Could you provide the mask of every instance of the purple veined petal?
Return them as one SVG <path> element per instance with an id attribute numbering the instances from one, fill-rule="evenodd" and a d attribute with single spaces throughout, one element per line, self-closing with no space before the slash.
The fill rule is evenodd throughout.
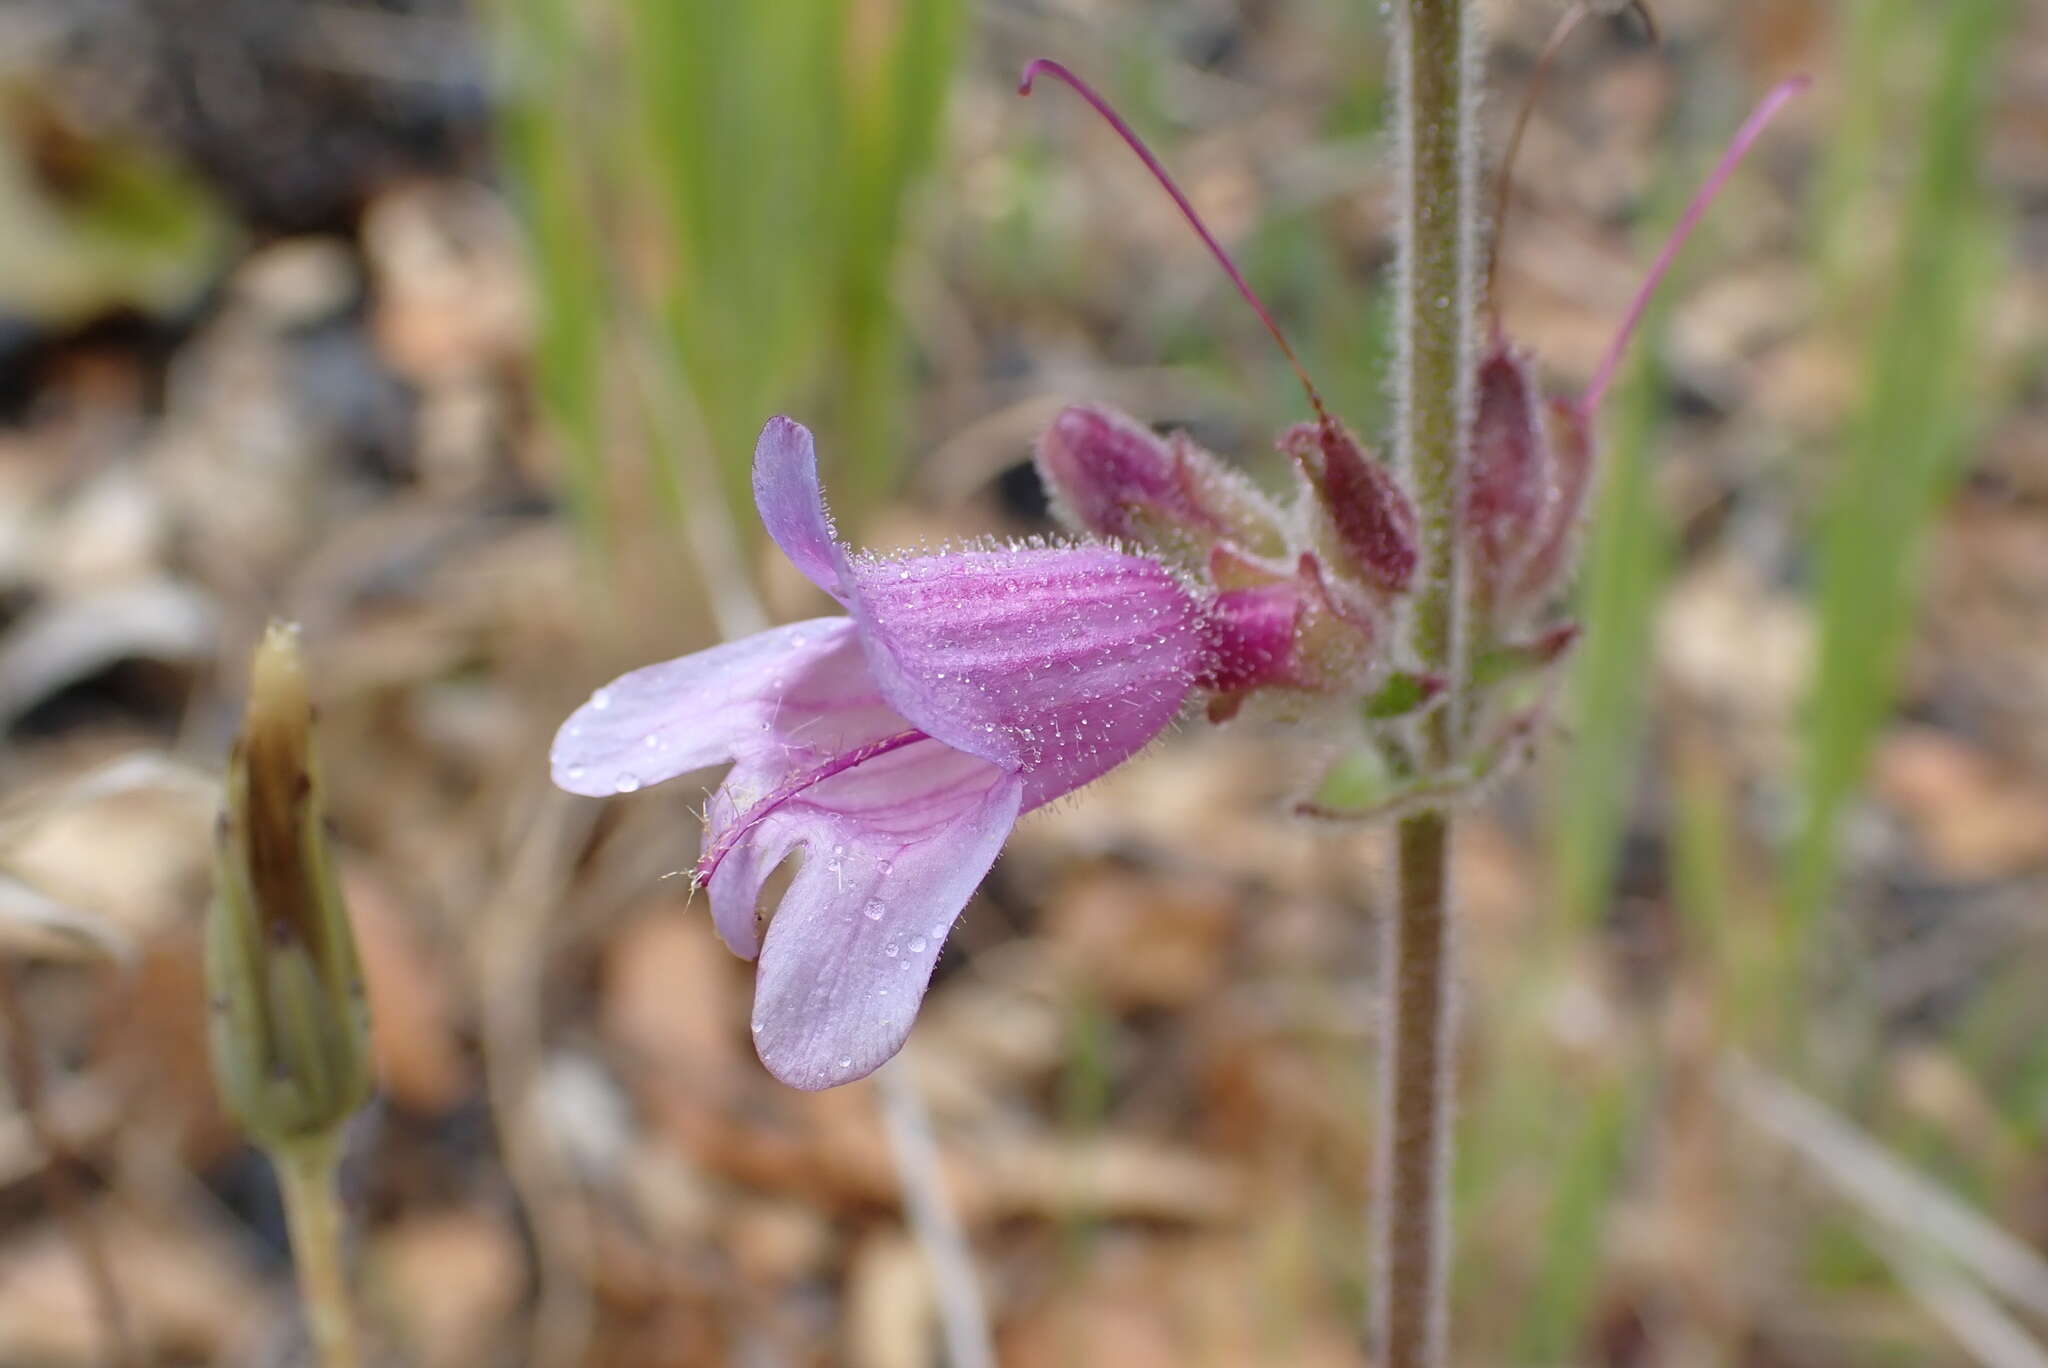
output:
<path id="1" fill-rule="evenodd" d="M 736 955 L 750 960 L 759 953 L 761 924 L 756 914 L 758 890 L 767 876 L 795 847 L 783 838 L 790 830 L 801 836 L 801 825 L 765 824 L 765 818 L 788 804 L 816 804 L 855 784 L 850 771 L 869 765 L 873 774 L 888 775 L 895 771 L 885 757 L 924 735 L 878 699 L 868 698 L 842 710 L 813 714 L 789 730 L 783 745 L 739 760 L 707 803 L 704 842 L 693 880 L 712 887 L 712 918 L 719 935 Z M 725 874 L 726 865 L 736 865 L 736 872 Z"/>
<path id="2" fill-rule="evenodd" d="M 823 495 L 814 440 L 808 427 L 779 414 L 768 421 L 758 438 L 752 477 L 755 502 L 766 531 L 797 569 L 818 586 L 843 601 L 842 582 L 846 554 L 838 544 Z"/>
<path id="3" fill-rule="evenodd" d="M 775 866 L 800 849 L 802 862 L 761 943 L 753 1015 L 756 1050 L 773 1075 L 796 1088 L 819 1089 L 861 1078 L 891 1057 L 905 1039 L 951 925 L 993 863 L 1020 811 L 1024 779 L 925 737 L 834 775 L 766 813 L 712 874 L 709 884 L 714 914 L 723 933 L 736 923 L 752 923 L 762 881 Z"/>
<path id="4" fill-rule="evenodd" d="M 962 751 L 1026 775 L 1025 810 L 1078 788 L 1136 753 L 1175 718 L 1210 653 L 1197 604 L 1175 577 L 1159 563 L 1096 546 L 976 551 L 854 563 L 849 581 L 869 663 L 883 697 L 915 727 Z"/>
<path id="5" fill-rule="evenodd" d="M 776 726 L 785 713 L 818 712 L 820 698 L 873 697 L 874 688 L 854 640 L 855 624 L 843 616 L 795 623 L 630 672 L 595 692 L 559 729 L 550 753 L 553 782 L 570 792 L 594 797 L 629 791 L 777 744 Z"/>

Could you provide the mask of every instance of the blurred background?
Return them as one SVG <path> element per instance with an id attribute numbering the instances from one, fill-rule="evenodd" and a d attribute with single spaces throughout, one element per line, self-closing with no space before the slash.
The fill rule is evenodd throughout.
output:
<path id="1" fill-rule="evenodd" d="M 270 614 L 302 622 L 318 685 L 336 851 L 368 966 L 382 1092 L 351 1130 L 345 1173 L 364 1321 L 390 1364 L 925 1365 L 940 1362 L 931 1275 L 908 1228 L 873 1082 L 802 1096 L 769 1080 L 747 1038 L 749 978 L 686 899 L 701 784 L 591 803 L 547 785 L 545 745 L 569 707 L 618 670 L 821 607 L 760 537 L 745 496 L 753 433 L 775 411 L 816 427 L 842 529 L 873 547 L 1048 532 L 1029 443 L 1063 402 L 1101 400 L 1195 435 L 1272 481 L 1271 437 L 1304 414 L 1285 364 L 1128 151 L 1062 90 L 1014 98 L 1024 60 L 1056 55 L 1104 88 L 1174 168 L 1355 427 L 1383 431 L 1392 216 L 1380 6 L 1354 0 L 13 0 L 0 10 L 0 966 L 11 1091 L 0 1117 L 0 1365 L 305 1363 L 271 1172 L 220 1116 L 207 1071 L 199 949 L 217 785 L 251 645 Z M 1628 15 L 1584 25 L 1533 106 L 1499 272 L 1501 316 L 1561 394 L 1583 384 L 1678 208 L 1761 92 L 1796 69 L 1817 77 L 1725 193 L 1664 290 L 1604 421 L 1603 484 L 1580 590 L 1588 629 L 1560 696 L 1560 734 L 1460 830 L 1464 1018 L 1454 1331 L 1460 1365 L 2048 1364 L 2048 7 L 2037 0 L 1655 0 L 1658 44 Z M 1191 722 L 1120 773 L 1024 824 L 948 946 L 908 1052 L 1008 1365 L 1360 1365 L 1380 834 L 1284 816 L 1323 758 L 1308 737 Z M 1560 3 L 1497 0 L 1486 121 L 1498 150 Z M 80 1243 L 101 1248 L 129 1340 L 123 1355 L 81 1270 Z"/>

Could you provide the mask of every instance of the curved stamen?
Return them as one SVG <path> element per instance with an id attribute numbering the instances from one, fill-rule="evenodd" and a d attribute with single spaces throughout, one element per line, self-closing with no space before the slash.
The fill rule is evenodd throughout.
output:
<path id="1" fill-rule="evenodd" d="M 922 740 L 930 739 L 926 733 L 912 729 L 864 743 L 829 759 L 817 767 L 791 776 L 750 807 L 721 832 L 711 847 L 702 854 L 691 874 L 691 888 L 701 888 L 708 882 L 724 859 L 747 835 L 773 812 L 799 794 L 834 776 L 874 759 Z"/>
<path id="2" fill-rule="evenodd" d="M 1599 10 L 1592 0 L 1579 0 L 1558 21 L 1540 49 L 1527 82 L 1524 97 L 1506 143 L 1495 180 L 1494 209 L 1481 298 L 1496 335 L 1500 331 L 1496 284 L 1501 247 L 1511 206 L 1512 173 L 1527 127 L 1558 51 L 1583 19 Z M 1657 24 L 1646 0 L 1627 0 L 1620 11 L 1637 13 L 1653 46 L 1661 40 Z"/>
<path id="3" fill-rule="evenodd" d="M 1041 58 L 1028 63 L 1021 76 L 1018 93 L 1028 97 L 1039 74 L 1050 75 L 1072 89 L 1096 111 L 1127 144 L 1174 201 L 1179 210 L 1274 339 L 1291 366 L 1320 422 L 1327 427 L 1332 420 L 1299 358 L 1278 325 L 1220 242 L 1214 237 L 1184 193 L 1139 136 L 1101 95 L 1059 61 Z"/>
<path id="4" fill-rule="evenodd" d="M 1527 126 L 1556 54 L 1591 8 L 1589 0 L 1579 0 L 1558 20 L 1535 59 L 1522 102 L 1508 137 L 1496 176 L 1492 228 L 1483 280 L 1482 301 L 1496 334 L 1499 330 L 1499 312 L 1495 287 L 1500 251 L 1511 204 L 1512 173 Z"/>
<path id="5" fill-rule="evenodd" d="M 1813 81 L 1803 73 L 1779 83 L 1762 99 L 1736 133 L 1715 167 L 1692 197 L 1638 291 L 1625 318 L 1595 372 L 1594 378 L 1574 406 L 1582 418 L 1591 419 L 1614 380 L 1621 360 L 1648 307 L 1649 301 L 1669 270 L 1678 253 L 1759 136 L 1786 103 L 1805 91 Z"/>

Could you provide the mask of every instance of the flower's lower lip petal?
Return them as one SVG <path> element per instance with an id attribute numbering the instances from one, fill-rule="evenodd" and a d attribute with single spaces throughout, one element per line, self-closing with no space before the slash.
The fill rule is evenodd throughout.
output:
<path id="1" fill-rule="evenodd" d="M 790 814 L 765 826 L 804 826 L 805 860 L 768 929 L 760 957 L 753 1017 L 756 1048 L 771 1073 L 789 1085 L 810 1091 L 852 1081 L 873 1071 L 900 1049 L 921 1001 L 946 934 L 993 862 L 1018 817 L 1024 788 L 1021 777 L 928 742 L 922 773 L 930 783 L 894 806 L 859 806 L 874 795 L 855 795 L 849 811 Z M 764 832 L 764 852 L 789 839 L 783 832 Z M 713 880 L 715 895 L 730 863 Z"/>
<path id="2" fill-rule="evenodd" d="M 823 497 L 813 436 L 806 427 L 785 416 L 770 418 L 758 439 L 752 478 L 754 497 L 765 529 L 796 568 L 826 592 L 840 597 L 845 554 L 838 545 Z"/>
<path id="3" fill-rule="evenodd" d="M 772 723 L 790 682 L 846 644 L 855 627 L 849 618 L 831 617 L 792 624 L 628 673 L 595 692 L 559 729 L 550 754 L 553 782 L 570 792 L 594 797 L 629 791 L 734 758 L 760 742 L 765 724 Z"/>

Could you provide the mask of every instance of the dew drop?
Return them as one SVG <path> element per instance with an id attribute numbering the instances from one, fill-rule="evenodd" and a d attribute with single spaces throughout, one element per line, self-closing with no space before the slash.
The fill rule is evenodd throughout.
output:
<path id="1" fill-rule="evenodd" d="M 842 1057 L 838 1062 L 838 1068 L 843 1071 L 851 1068 L 852 1061 L 851 1057 Z"/>
<path id="2" fill-rule="evenodd" d="M 885 859 L 877 861 L 877 869 L 879 873 L 885 876 L 889 875 L 893 869 L 892 863 Z"/>
<path id="3" fill-rule="evenodd" d="M 895 941 L 892 940 L 884 945 L 884 952 L 886 956 L 893 958 L 899 954 L 899 948 Z"/>
<path id="4" fill-rule="evenodd" d="M 573 782 L 581 780 L 587 772 L 585 767 L 581 765 L 572 765 L 565 772 L 566 778 Z"/>
<path id="5" fill-rule="evenodd" d="M 908 942 L 908 950 L 913 954 L 921 953 L 926 949 L 928 942 L 924 936 L 915 936 Z"/>
<path id="6" fill-rule="evenodd" d="M 865 905 L 863 911 L 865 916 L 872 921 L 878 921 L 882 919 L 886 910 L 884 904 L 878 899 L 870 899 Z"/>
<path id="7" fill-rule="evenodd" d="M 649 750 L 659 750 L 663 743 L 659 734 L 651 733 L 643 738 L 643 745 Z"/>
<path id="8" fill-rule="evenodd" d="M 601 689 L 593 693 L 589 701 L 590 708 L 595 711 L 605 711 L 610 707 L 612 699 L 609 690 Z"/>
<path id="9" fill-rule="evenodd" d="M 615 790 L 620 793 L 632 793 L 641 787 L 642 781 L 637 775 L 630 772 L 621 772 L 615 780 Z"/>
<path id="10" fill-rule="evenodd" d="M 751 1021 L 751 1030 L 757 1034 L 761 1032 L 765 1029 L 765 1021 L 758 1019 Z"/>

